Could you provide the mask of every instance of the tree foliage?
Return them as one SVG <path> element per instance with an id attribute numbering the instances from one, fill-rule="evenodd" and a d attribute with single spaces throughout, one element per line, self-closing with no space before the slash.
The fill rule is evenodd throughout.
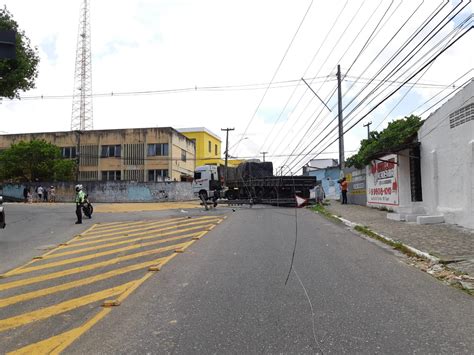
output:
<path id="1" fill-rule="evenodd" d="M 0 97 L 19 98 L 19 90 L 25 91 L 35 87 L 35 80 L 38 74 L 38 68 L 39 58 L 36 47 L 32 48 L 29 39 L 22 30 L 20 30 L 17 23 L 9 12 L 5 6 L 3 9 L 0 9 L 0 30 L 12 30 L 16 32 L 16 59 L 0 59 Z"/>
<path id="2" fill-rule="evenodd" d="M 370 164 L 370 157 L 383 152 L 388 152 L 396 148 L 412 141 L 415 137 L 417 132 L 423 123 L 420 117 L 413 115 L 401 119 L 393 121 L 382 131 L 380 133 L 375 131 L 371 132 L 369 139 L 363 139 L 360 144 L 359 152 L 346 160 L 346 165 L 350 167 L 353 166 L 360 169 L 369 164 Z"/>
<path id="3" fill-rule="evenodd" d="M 23 181 L 69 181 L 73 179 L 76 166 L 76 161 L 61 158 L 60 148 L 43 140 L 33 140 L 29 142 L 21 141 L 0 153 L 0 179 L 4 180 Z"/>

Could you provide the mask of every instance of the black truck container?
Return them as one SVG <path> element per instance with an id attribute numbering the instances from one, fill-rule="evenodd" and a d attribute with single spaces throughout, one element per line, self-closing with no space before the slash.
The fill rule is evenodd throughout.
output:
<path id="1" fill-rule="evenodd" d="M 265 162 L 261 163 L 251 162 L 246 162 L 241 164 L 236 168 L 228 168 L 226 186 L 225 197 L 230 200 L 239 199 L 251 199 L 256 203 L 276 203 L 283 200 L 294 200 L 295 195 L 306 198 L 310 198 L 310 190 L 315 187 L 317 182 L 315 177 L 309 176 L 273 176 L 273 166 L 272 162 Z M 225 177 L 225 167 L 219 167 L 219 176 Z"/>

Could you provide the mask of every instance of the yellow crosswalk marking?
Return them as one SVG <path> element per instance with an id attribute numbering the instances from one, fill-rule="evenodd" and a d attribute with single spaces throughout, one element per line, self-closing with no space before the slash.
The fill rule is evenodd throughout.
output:
<path id="1" fill-rule="evenodd" d="M 59 354 L 63 351 L 83 334 L 90 329 L 108 314 L 113 308 L 103 308 L 103 309 L 81 326 L 66 332 L 24 347 L 8 353 L 9 355 L 32 354 Z M 128 287 L 119 295 L 117 299 L 119 302 L 123 302 L 130 294 L 155 273 L 151 271 L 146 273 L 143 277 L 130 283 L 130 287 Z M 164 258 L 159 264 L 164 265 L 176 256 L 178 254 L 174 253 Z M 192 240 L 182 244 L 182 248 L 186 249 L 196 241 Z M 206 231 L 202 231 L 197 235 L 202 236 L 208 232 Z M 110 297 L 108 294 L 106 297 Z"/>
<path id="2" fill-rule="evenodd" d="M 165 242 L 169 241 L 168 239 L 173 240 L 185 238 L 194 236 L 197 233 L 190 233 L 192 234 L 182 235 L 177 237 L 156 241 L 144 243 L 139 244 L 102 252 L 93 254 L 90 254 L 74 258 L 53 262 L 48 263 L 30 267 L 19 270 L 13 275 L 22 274 L 33 271 L 40 270 L 70 264 L 88 260 L 105 256 L 119 253 L 140 248 L 153 245 L 165 243 Z"/>
<path id="3" fill-rule="evenodd" d="M 41 259 L 33 259 L 25 264 L 9 271 L 3 274 L 3 276 L 8 276 L 13 275 L 20 270 L 32 264 Z M 45 256 L 46 256 L 52 253 L 56 250 L 56 248 L 51 250 L 42 255 Z M 86 230 L 86 232 L 93 229 L 95 225 L 92 226 Z M 71 242 L 79 238 L 79 236 L 75 236 L 71 241 Z"/>
<path id="4" fill-rule="evenodd" d="M 80 240 L 87 239 L 93 239 L 99 237 L 113 235 L 122 233 L 127 233 L 136 231 L 145 230 L 153 226 L 158 225 L 167 225 L 178 222 L 183 221 L 190 220 L 186 217 L 175 218 L 162 220 L 157 221 L 157 220 L 150 221 L 138 223 L 131 226 L 128 224 L 121 225 L 108 230 L 94 230 L 93 233 L 83 233 L 83 238 Z M 202 217 L 194 218 L 191 220 L 198 220 L 216 218 L 213 216 L 204 216 Z M 134 228 L 138 226 L 141 228 Z"/>
<path id="5" fill-rule="evenodd" d="M 53 273 L 47 274 L 25 279 L 2 284 L 0 284 L 0 291 L 6 290 L 18 287 L 30 285 L 32 284 L 50 280 L 71 275 L 96 269 L 102 267 L 113 265 L 122 262 L 141 257 L 160 253 L 165 251 L 174 250 L 174 248 L 185 245 L 183 243 L 178 244 L 163 248 L 159 248 L 118 257 L 98 263 L 91 264 L 80 267 L 64 270 Z M 198 235 L 207 233 L 205 231 L 196 235 Z"/>
<path id="6" fill-rule="evenodd" d="M 122 268 L 110 271 L 105 273 L 71 282 L 43 289 L 22 294 L 2 299 L 0 299 L 0 308 L 9 306 L 21 302 L 63 291 L 82 286 L 130 272 L 142 269 L 145 269 L 152 265 L 160 264 L 163 261 L 168 257 L 162 257 L 154 260 L 132 265 Z"/>
<path id="7" fill-rule="evenodd" d="M 199 225 L 188 228 L 173 231 L 164 233 L 159 233 L 151 235 L 146 235 L 136 238 L 129 239 L 121 241 L 104 244 L 94 246 L 60 253 L 50 254 L 42 259 L 50 259 L 70 255 L 103 249 L 121 245 L 128 244 L 139 241 L 153 239 L 178 233 L 185 232 L 192 230 L 200 229 L 205 228 L 211 228 L 208 226 L 214 226 L 216 225 L 204 224 L 206 225 L 199 224 Z"/>
<path id="8" fill-rule="evenodd" d="M 176 229 L 183 227 L 205 223 L 209 223 L 210 222 L 218 224 L 221 219 L 216 218 L 211 220 L 196 221 L 191 223 L 185 223 L 178 225 L 173 225 L 169 227 L 166 227 L 152 230 L 148 232 L 134 233 L 120 236 L 116 237 L 105 238 L 97 240 L 88 241 L 82 242 L 78 242 L 73 244 L 69 244 L 57 250 L 62 250 L 81 246 L 97 244 L 105 242 L 123 239 L 142 235 L 146 234 L 150 232 L 159 232 L 167 230 Z"/>
<path id="9" fill-rule="evenodd" d="M 0 332 L 3 331 L 25 325 L 30 323 L 48 318 L 52 316 L 67 312 L 82 306 L 98 301 L 114 296 L 117 296 L 125 291 L 135 283 L 135 280 L 122 285 L 70 300 L 48 307 L 37 310 L 9 318 L 0 320 Z"/>

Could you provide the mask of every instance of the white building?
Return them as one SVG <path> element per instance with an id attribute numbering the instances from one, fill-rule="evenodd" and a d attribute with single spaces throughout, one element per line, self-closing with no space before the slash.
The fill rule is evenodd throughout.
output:
<path id="1" fill-rule="evenodd" d="M 474 79 L 469 84 L 428 117 L 418 132 L 416 141 L 377 157 L 367 169 L 367 205 L 374 207 L 384 206 L 396 212 L 387 216 L 393 219 L 431 223 L 446 222 L 474 229 Z"/>
<path id="2" fill-rule="evenodd" d="M 463 89 L 428 117 L 418 133 L 418 139 L 421 144 L 421 164 L 423 195 L 423 205 L 428 214 L 443 215 L 446 222 L 474 228 L 474 94 L 474 79 Z"/>

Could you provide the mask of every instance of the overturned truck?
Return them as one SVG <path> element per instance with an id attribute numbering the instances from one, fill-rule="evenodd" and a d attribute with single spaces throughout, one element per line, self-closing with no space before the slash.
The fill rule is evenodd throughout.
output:
<path id="1" fill-rule="evenodd" d="M 198 167 L 195 172 L 193 187 L 194 195 L 204 200 L 212 199 L 223 198 L 233 201 L 237 200 L 248 201 L 251 203 L 259 203 L 281 205 L 293 205 L 295 200 L 295 195 L 305 198 L 309 198 L 311 189 L 315 187 L 317 182 L 315 177 L 307 176 L 277 176 L 273 175 L 273 166 L 272 162 L 265 162 L 261 163 L 251 162 L 245 162 L 234 168 L 227 168 L 227 180 L 225 180 L 225 167 L 220 167 L 209 165 Z"/>

